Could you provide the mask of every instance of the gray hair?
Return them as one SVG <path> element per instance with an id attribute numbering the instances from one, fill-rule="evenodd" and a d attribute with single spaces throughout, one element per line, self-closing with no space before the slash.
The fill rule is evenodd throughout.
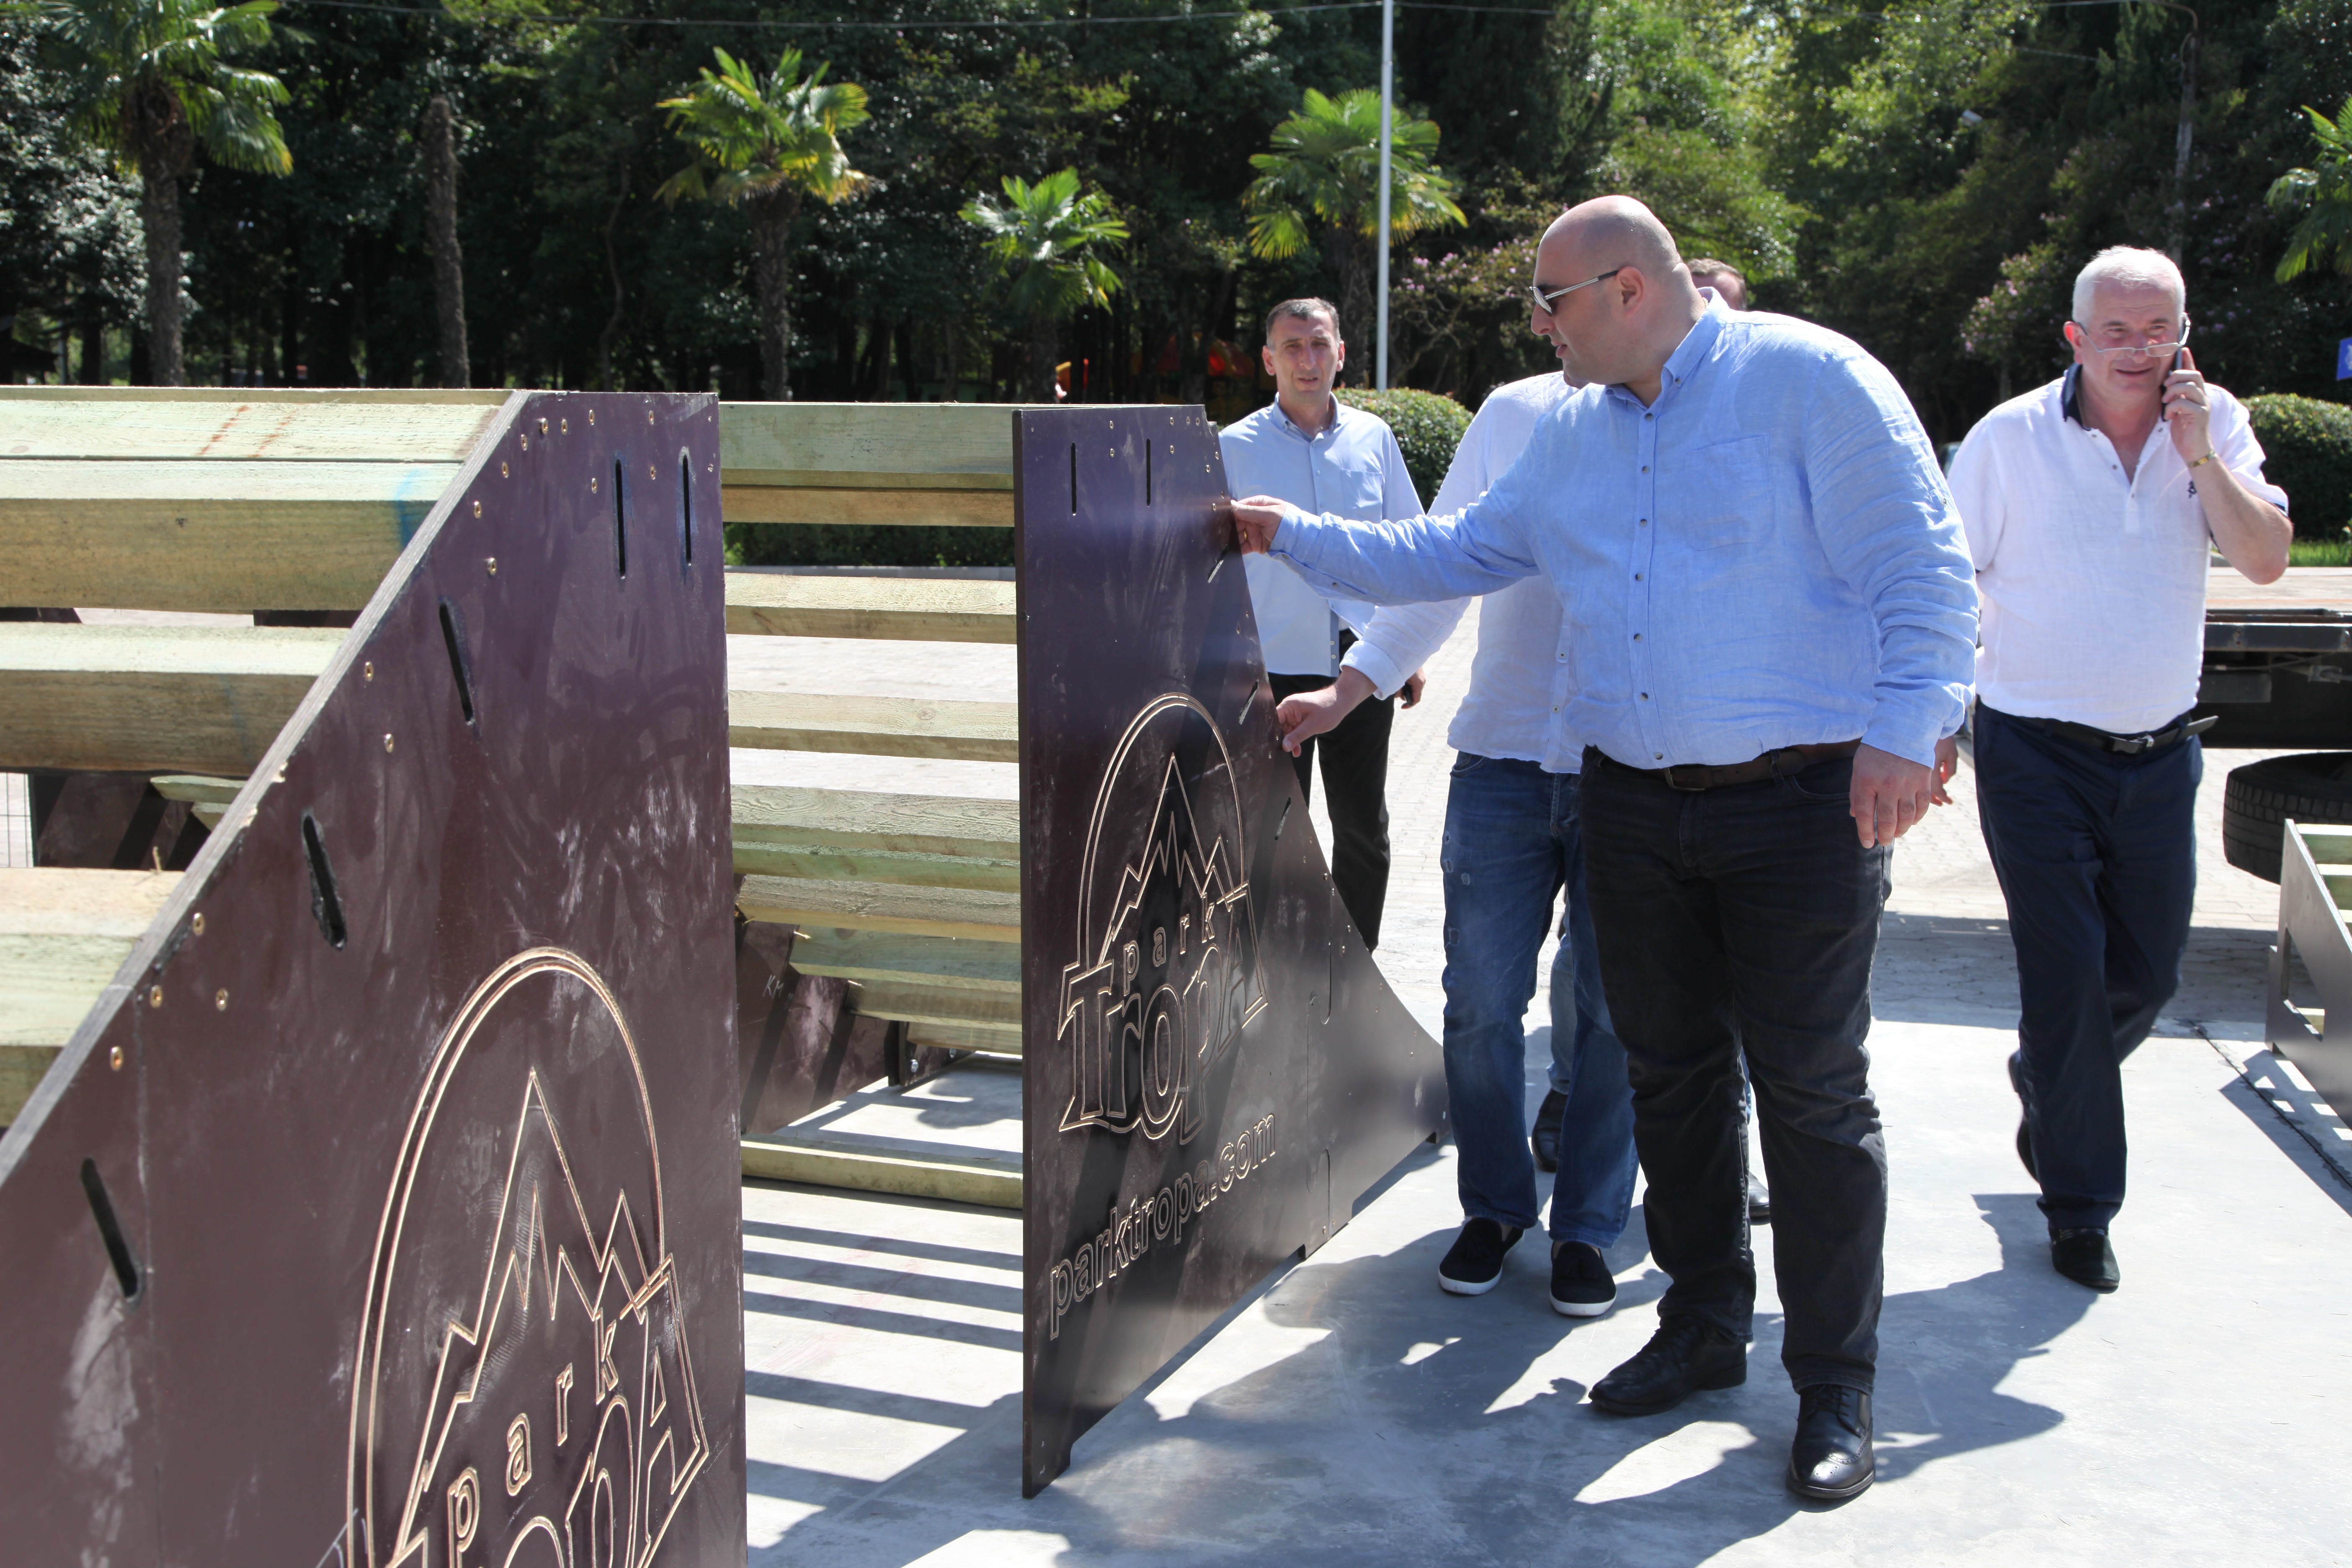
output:
<path id="1" fill-rule="evenodd" d="M 2162 252 L 2140 247 L 2110 247 L 2098 253 L 2079 273 L 2074 286 L 2072 307 L 2074 320 L 2087 327 L 2095 286 L 2103 281 L 2122 285 L 2153 285 L 2168 289 L 2173 297 L 2177 314 L 2185 314 L 2185 281 L 2177 265 Z"/>

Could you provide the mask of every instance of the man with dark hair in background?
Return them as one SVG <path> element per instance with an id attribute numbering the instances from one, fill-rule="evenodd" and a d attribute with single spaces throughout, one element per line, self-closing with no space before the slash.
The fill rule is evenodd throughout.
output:
<path id="1" fill-rule="evenodd" d="M 1730 263 L 1710 258 L 1698 258 L 1686 261 L 1694 284 L 1702 289 L 1713 289 L 1728 308 L 1736 311 L 1745 311 L 1751 308 L 1744 272 Z"/>
<path id="2" fill-rule="evenodd" d="M 1426 605 L 1383 610 L 1313 589 L 1286 564 L 1255 554 L 1244 563 L 1275 700 L 1310 692 L 1345 704 L 1346 718 L 1324 733 L 1291 743 L 1302 793 L 1309 797 L 1318 752 L 1332 835 L 1332 881 L 1368 948 L 1378 944 L 1391 865 L 1385 785 L 1393 697 L 1402 690 L 1408 708 L 1421 698 L 1421 665 L 1452 631 L 1459 608 Z M 1343 405 L 1334 394 L 1347 354 L 1333 305 L 1308 297 L 1283 301 L 1268 314 L 1263 361 L 1277 387 L 1276 402 L 1223 428 L 1220 441 L 1229 488 L 1235 494 L 1268 493 L 1319 513 L 1370 521 L 1417 515 L 1422 505 L 1392 430 L 1376 416 Z"/>

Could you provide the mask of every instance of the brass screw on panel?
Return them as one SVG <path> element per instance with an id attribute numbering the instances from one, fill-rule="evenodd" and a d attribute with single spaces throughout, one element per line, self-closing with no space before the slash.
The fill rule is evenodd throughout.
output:
<path id="1" fill-rule="evenodd" d="M 598 487 L 597 479 L 592 476 L 591 482 L 591 487 L 592 493 L 596 493 Z"/>
<path id="2" fill-rule="evenodd" d="M 163 1000 L 163 992 L 160 985 L 152 986 L 149 994 L 149 1002 L 152 1008 L 160 1008 Z"/>
<path id="3" fill-rule="evenodd" d="M 648 464 L 648 481 L 657 481 L 657 474 L 655 465 Z"/>
<path id="4" fill-rule="evenodd" d="M 110 1048 L 110 1069 L 119 1071 L 124 1064 L 124 1052 L 119 1044 Z"/>
<path id="5" fill-rule="evenodd" d="M 595 411 L 592 406 L 588 412 L 588 423 L 593 426 L 595 421 Z"/>
<path id="6" fill-rule="evenodd" d="M 388 754 L 394 751 L 394 735 L 388 731 L 384 736 L 383 741 L 384 749 Z"/>
<path id="7" fill-rule="evenodd" d="M 527 433 L 520 437 L 521 449 L 527 451 L 529 447 L 529 437 Z M 545 421 L 541 421 L 542 428 Z"/>
<path id="8" fill-rule="evenodd" d="M 202 935 L 206 928 L 204 914 L 200 911 L 193 914 L 191 923 L 193 932 L 197 935 Z"/>
<path id="9" fill-rule="evenodd" d="M 509 477 L 509 467 L 507 461 L 501 460 L 501 478 L 504 479 Z"/>
<path id="10" fill-rule="evenodd" d="M 559 420 L 559 434 L 568 435 L 568 418 Z"/>
<path id="11" fill-rule="evenodd" d="M 225 1011 L 228 1004 L 228 993 L 225 988 L 216 992 L 215 1002 L 216 1010 Z"/>
<path id="12" fill-rule="evenodd" d="M 472 511 L 474 516 L 478 519 L 482 516 L 483 512 L 482 503 L 478 500 L 472 503 Z"/>
<path id="13" fill-rule="evenodd" d="M 486 564 L 488 574 L 494 577 L 498 571 L 498 563 L 495 557 L 486 558 Z"/>
<path id="14" fill-rule="evenodd" d="M 549 422 L 544 416 L 538 420 L 539 432 L 544 437 L 549 433 Z"/>
<path id="15" fill-rule="evenodd" d="M 647 409 L 647 421 L 650 426 L 655 423 L 655 414 L 651 409 Z"/>
<path id="16" fill-rule="evenodd" d="M 362 670 L 364 682 L 372 682 L 373 676 L 373 661 L 363 661 Z"/>

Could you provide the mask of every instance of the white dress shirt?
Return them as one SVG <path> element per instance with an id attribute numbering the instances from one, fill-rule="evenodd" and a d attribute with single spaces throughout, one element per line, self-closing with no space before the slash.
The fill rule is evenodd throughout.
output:
<path id="1" fill-rule="evenodd" d="M 1488 757 L 1545 762 L 1556 721 L 1569 700 L 1569 666 L 1559 595 L 1548 576 L 1524 579 L 1483 598 L 1470 689 L 1449 730 L 1448 742 L 1456 751 Z M 1457 513 L 1477 499 L 1517 460 L 1538 420 L 1572 390 L 1556 370 L 1515 382 L 1491 391 L 1471 423 L 1431 510 L 1439 516 Z M 1568 773 L 1579 772 L 1581 754 L 1572 742 L 1554 757 Z"/>
<path id="2" fill-rule="evenodd" d="M 1234 496 L 1269 495 L 1299 506 L 1364 521 L 1415 516 L 1422 507 L 1394 435 L 1383 420 L 1335 401 L 1335 418 L 1313 437 L 1299 429 L 1276 403 L 1253 413 L 1219 432 L 1228 489 Z M 1381 609 L 1311 588 L 1288 564 L 1255 553 L 1243 561 L 1269 674 L 1333 678 L 1345 667 L 1359 669 L 1382 699 L 1392 696 L 1443 643 L 1461 616 L 1459 602 Z M 1359 639 L 1341 659 L 1337 641 L 1343 624 Z"/>
<path id="3" fill-rule="evenodd" d="M 2210 536 L 2191 473 L 2161 419 L 2149 433 L 2130 479 L 2107 437 L 2081 423 L 2073 368 L 2063 377 L 1999 406 L 1971 430 L 1953 460 L 1950 481 L 1976 569 L 1983 605 L 1977 687 L 1983 702 L 2006 714 L 2076 722 L 2120 734 L 2148 733 L 2196 705 L 2201 667 Z M 2286 495 L 2262 477 L 2263 452 L 2242 405 L 2224 390 L 2211 386 L 2210 436 L 2216 458 L 2255 494 L 2285 510 Z"/>

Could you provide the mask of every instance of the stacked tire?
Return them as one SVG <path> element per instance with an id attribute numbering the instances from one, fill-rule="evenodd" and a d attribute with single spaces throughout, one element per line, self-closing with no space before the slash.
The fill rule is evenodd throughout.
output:
<path id="1" fill-rule="evenodd" d="M 2223 811 L 2224 856 L 2231 865 L 2272 883 L 2279 882 L 2282 868 L 2284 822 L 2352 825 L 2352 752 L 2297 753 L 2266 759 L 2232 769 L 2226 781 Z"/>

